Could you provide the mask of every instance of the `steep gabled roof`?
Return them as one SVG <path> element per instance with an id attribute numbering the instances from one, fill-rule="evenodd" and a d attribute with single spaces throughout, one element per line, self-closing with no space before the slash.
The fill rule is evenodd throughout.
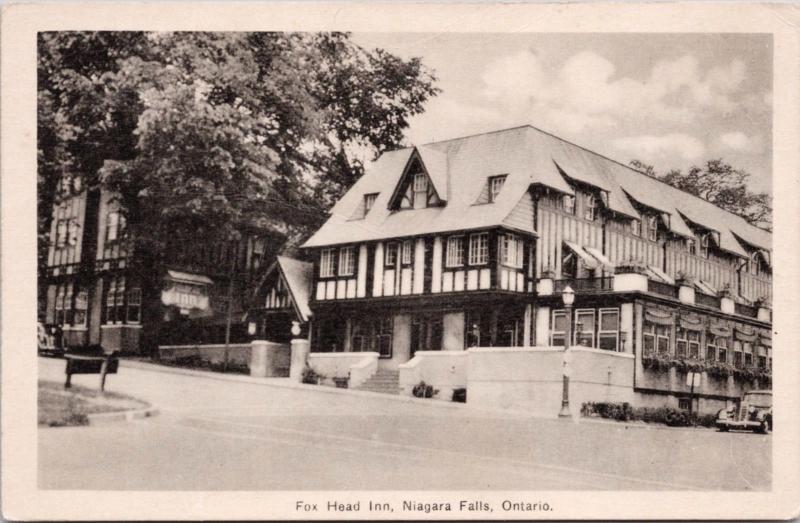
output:
<path id="1" fill-rule="evenodd" d="M 539 185 L 567 194 L 574 194 L 568 179 L 590 185 L 608 195 L 607 206 L 614 212 L 635 218 L 640 217 L 633 202 L 662 212 L 672 233 L 686 237 L 695 236 L 684 218 L 718 233 L 722 250 L 746 257 L 745 243 L 767 251 L 771 251 L 771 233 L 748 224 L 745 220 L 710 203 L 615 161 L 530 126 L 526 126 L 427 144 L 416 148 L 440 197 L 447 200 L 445 206 L 392 212 L 388 210 L 388 203 L 415 148 L 406 148 L 385 153 L 368 168 L 365 174 L 334 207 L 330 219 L 305 243 L 304 248 L 497 226 L 501 224 L 531 185 Z M 488 177 L 506 174 L 504 186 L 495 202 L 476 205 Z M 380 193 L 371 211 L 362 219 L 352 219 L 367 193 Z"/>
<path id="2" fill-rule="evenodd" d="M 312 314 L 309 305 L 308 305 L 312 280 L 313 265 L 310 263 L 283 256 L 277 256 L 277 262 L 281 275 L 283 276 L 299 317 L 303 322 L 308 321 Z"/>

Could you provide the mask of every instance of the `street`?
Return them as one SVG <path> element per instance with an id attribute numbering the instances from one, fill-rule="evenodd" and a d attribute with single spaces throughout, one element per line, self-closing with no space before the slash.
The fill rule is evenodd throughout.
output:
<path id="1" fill-rule="evenodd" d="M 39 429 L 39 487 L 46 489 L 151 490 L 651 490 L 680 489 L 713 490 L 769 490 L 771 480 L 771 436 L 742 433 L 719 433 L 713 430 L 646 427 L 582 420 L 578 423 L 526 417 L 517 413 L 487 412 L 460 405 L 454 408 L 400 401 L 378 395 L 331 393 L 305 388 L 291 388 L 178 374 L 122 365 L 119 374 L 108 377 L 107 389 L 141 398 L 160 408 L 159 416 L 138 421 L 86 427 Z M 63 381 L 64 360 L 39 358 L 40 380 Z M 97 376 L 75 376 L 74 383 L 96 388 Z"/>

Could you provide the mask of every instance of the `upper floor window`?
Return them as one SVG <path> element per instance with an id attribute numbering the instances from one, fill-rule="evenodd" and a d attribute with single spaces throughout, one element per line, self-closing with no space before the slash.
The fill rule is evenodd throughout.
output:
<path id="1" fill-rule="evenodd" d="M 401 263 L 404 265 L 408 265 L 412 263 L 413 244 L 412 240 L 406 240 L 402 242 L 402 248 Z"/>
<path id="2" fill-rule="evenodd" d="M 366 215 L 371 209 L 373 207 L 379 193 L 372 193 L 364 195 L 364 215 Z"/>
<path id="3" fill-rule="evenodd" d="M 386 266 L 395 266 L 397 262 L 397 258 L 398 244 L 393 242 L 386 244 L 385 263 Z"/>
<path id="4" fill-rule="evenodd" d="M 506 177 L 504 174 L 499 176 L 493 176 L 489 178 L 489 202 L 495 202 L 504 184 Z"/>
<path id="5" fill-rule="evenodd" d="M 124 216 L 118 211 L 112 211 L 108 213 L 106 220 L 106 241 L 111 242 L 122 238 L 124 234 L 125 222 Z"/>
<path id="6" fill-rule="evenodd" d="M 523 268 L 524 248 L 524 241 L 513 234 L 504 234 L 501 238 L 501 262 L 508 267 Z"/>
<path id="7" fill-rule="evenodd" d="M 484 233 L 470 234 L 469 253 L 469 265 L 482 265 L 488 263 L 488 233 Z"/>
<path id="8" fill-rule="evenodd" d="M 586 196 L 585 201 L 586 205 L 584 213 L 584 217 L 586 220 L 593 221 L 596 219 L 597 211 L 597 201 L 595 196 L 591 194 Z"/>
<path id="9" fill-rule="evenodd" d="M 575 214 L 575 197 L 570 195 L 563 195 L 563 207 L 564 211 L 570 214 Z"/>
<path id="10" fill-rule="evenodd" d="M 427 177 L 424 172 L 419 172 L 414 174 L 413 183 L 413 188 L 414 192 L 427 192 Z"/>
<path id="11" fill-rule="evenodd" d="M 749 272 L 754 275 L 758 275 L 760 271 L 760 263 L 759 256 L 757 252 L 753 252 L 750 259 L 749 264 Z"/>
<path id="12" fill-rule="evenodd" d="M 687 239 L 686 242 L 687 250 L 690 254 L 695 255 L 697 254 L 697 250 L 696 241 L 693 239 Z"/>
<path id="13" fill-rule="evenodd" d="M 355 248 L 351 246 L 341 248 L 339 252 L 339 276 L 349 276 L 355 274 Z"/>
<path id="14" fill-rule="evenodd" d="M 58 221 L 56 227 L 56 247 L 63 247 L 67 244 L 68 230 L 68 220 L 63 219 Z"/>
<path id="15" fill-rule="evenodd" d="M 633 219 L 631 222 L 631 231 L 633 235 L 638 236 L 636 237 L 641 236 L 642 230 L 642 224 L 640 220 L 638 219 Z"/>
<path id="16" fill-rule="evenodd" d="M 701 237 L 700 244 L 700 255 L 704 258 L 708 258 L 709 254 L 709 234 L 706 234 Z"/>
<path id="17" fill-rule="evenodd" d="M 649 215 L 651 216 L 647 216 L 647 239 L 651 241 L 657 241 L 657 231 L 658 227 L 657 217 L 653 215 Z"/>
<path id="18" fill-rule="evenodd" d="M 454 236 L 448 238 L 447 242 L 446 257 L 446 267 L 458 267 L 464 265 L 464 240 L 463 236 Z"/>
<path id="19" fill-rule="evenodd" d="M 335 276 L 335 249 L 324 249 L 321 251 L 320 264 L 320 277 L 330 277 Z"/>
<path id="20" fill-rule="evenodd" d="M 141 289 L 137 287 L 129 289 L 128 293 L 127 302 L 127 321 L 130 323 L 139 323 L 141 316 Z"/>

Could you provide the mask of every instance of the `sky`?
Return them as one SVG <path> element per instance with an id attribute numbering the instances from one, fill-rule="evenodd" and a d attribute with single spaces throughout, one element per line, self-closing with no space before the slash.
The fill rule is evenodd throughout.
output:
<path id="1" fill-rule="evenodd" d="M 750 189 L 772 193 L 772 37 L 764 34 L 514 33 L 355 33 L 352 39 L 367 49 L 379 47 L 405 58 L 417 56 L 435 73 L 441 93 L 427 103 L 425 113 L 414 117 L 406 134 L 409 144 L 419 144 L 529 124 L 624 163 L 636 158 L 653 166 L 662 173 L 674 168 L 685 170 L 717 157 L 751 173 Z"/>

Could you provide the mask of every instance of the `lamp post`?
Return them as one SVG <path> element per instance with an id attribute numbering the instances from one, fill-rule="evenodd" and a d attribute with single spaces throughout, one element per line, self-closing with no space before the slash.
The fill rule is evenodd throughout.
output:
<path id="1" fill-rule="evenodd" d="M 566 311 L 567 321 L 566 332 L 563 361 L 562 390 L 562 400 L 561 409 L 558 415 L 559 418 L 568 419 L 572 417 L 569 406 L 569 376 L 571 373 L 570 363 L 572 354 L 569 352 L 572 335 L 572 308 L 575 296 L 573 291 L 569 285 L 562 292 L 562 298 Z"/>

